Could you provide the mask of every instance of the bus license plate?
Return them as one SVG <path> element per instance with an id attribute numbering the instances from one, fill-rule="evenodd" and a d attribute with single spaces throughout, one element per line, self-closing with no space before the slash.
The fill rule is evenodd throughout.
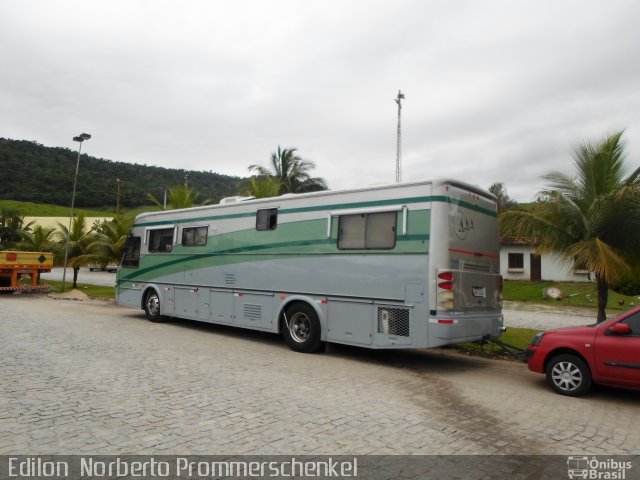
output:
<path id="1" fill-rule="evenodd" d="M 474 297 L 477 297 L 486 298 L 486 288 L 484 287 L 472 287 L 472 293 Z"/>

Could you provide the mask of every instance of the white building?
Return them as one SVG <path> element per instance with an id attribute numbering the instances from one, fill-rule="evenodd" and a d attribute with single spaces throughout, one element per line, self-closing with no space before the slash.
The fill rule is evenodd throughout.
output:
<path id="1" fill-rule="evenodd" d="M 505 280 L 517 280 L 538 281 L 542 280 L 553 281 L 587 282 L 592 280 L 588 270 L 579 269 L 554 254 L 538 254 L 533 240 L 529 238 L 506 237 L 501 240 L 500 256 L 501 274 Z"/>

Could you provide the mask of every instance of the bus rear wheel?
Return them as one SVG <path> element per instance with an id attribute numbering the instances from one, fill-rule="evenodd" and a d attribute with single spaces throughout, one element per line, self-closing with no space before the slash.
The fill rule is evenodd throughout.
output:
<path id="1" fill-rule="evenodd" d="M 163 317 L 160 313 L 160 300 L 158 295 L 155 290 L 151 290 L 145 295 L 144 308 L 145 314 L 148 320 L 155 322 L 159 322 L 163 320 Z"/>
<path id="2" fill-rule="evenodd" d="M 317 314 L 313 308 L 307 304 L 303 303 L 299 303 L 291 306 L 286 309 L 284 317 L 284 337 L 287 344 L 292 350 L 304 353 L 310 353 L 318 351 L 322 345 L 321 336 L 321 325 Z"/>

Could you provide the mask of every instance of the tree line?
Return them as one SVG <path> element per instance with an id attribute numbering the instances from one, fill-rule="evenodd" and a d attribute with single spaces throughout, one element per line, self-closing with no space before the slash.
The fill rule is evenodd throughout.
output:
<path id="1" fill-rule="evenodd" d="M 74 216 L 69 227 L 59 222 L 57 228 L 46 228 L 32 223 L 24 224 L 24 218 L 18 212 L 3 210 L 0 214 L 0 251 L 9 249 L 55 253 L 55 264 L 61 264 L 68 248 L 68 264 L 73 270 L 73 289 L 77 284 L 78 275 L 81 265 L 94 264 L 104 267 L 109 264 L 119 264 L 123 254 L 125 242 L 133 223 L 133 217 L 116 213 L 110 221 L 97 222 L 89 227 L 83 215 Z M 279 147 L 271 155 L 271 161 L 268 166 L 250 165 L 248 171 L 256 173 L 248 179 L 234 179 L 230 193 L 239 193 L 257 198 L 284 194 L 324 190 L 328 187 L 325 180 L 310 174 L 315 165 L 297 155 L 295 148 L 283 149 Z M 219 198 L 203 195 L 193 180 L 198 175 L 184 174 L 184 183 L 174 184 L 166 189 L 166 200 L 150 193 L 146 193 L 145 200 L 156 204 L 159 208 L 178 209 L 215 202 Z M 25 150 L 39 152 L 64 149 L 49 149 L 30 142 L 9 141 L 12 146 L 17 145 Z M 35 197 L 20 197 L 14 189 L 7 188 L 3 194 L 14 200 L 38 201 Z M 28 158 L 35 159 L 34 155 L 26 155 L 22 163 L 28 164 Z M 101 160 L 97 163 L 102 167 L 109 164 Z M 139 169 L 137 165 L 118 164 Z M 46 155 L 44 159 L 40 158 L 35 163 L 47 161 Z M 91 206 L 77 201 L 77 206 Z M 8 185 L 15 187 L 13 179 Z M 121 205 L 128 206 L 121 198 Z"/>
<path id="2" fill-rule="evenodd" d="M 236 194 L 240 178 L 211 172 L 175 169 L 113 161 L 82 154 L 78 176 L 75 206 L 82 208 L 105 208 L 115 210 L 117 191 L 117 179 L 120 179 L 120 207 L 131 208 L 151 204 L 148 198 L 149 193 L 161 199 L 166 189 L 184 182 L 186 177 L 190 185 L 199 191 L 198 203 L 208 199 L 214 203 L 222 198 Z M 0 199 L 6 199 L 66 206 L 70 204 L 77 159 L 77 151 L 58 147 L 47 147 L 32 141 L 16 140 L 0 138 L 0 165 L 2 169 L 2 180 L 0 184 Z"/>

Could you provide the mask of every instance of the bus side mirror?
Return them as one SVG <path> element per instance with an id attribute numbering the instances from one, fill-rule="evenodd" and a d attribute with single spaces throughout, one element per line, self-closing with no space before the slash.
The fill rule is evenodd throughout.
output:
<path id="1" fill-rule="evenodd" d="M 632 332 L 631 327 L 627 324 L 619 322 L 615 324 L 609 328 L 609 332 L 612 334 L 619 335 L 626 335 L 631 333 Z"/>

